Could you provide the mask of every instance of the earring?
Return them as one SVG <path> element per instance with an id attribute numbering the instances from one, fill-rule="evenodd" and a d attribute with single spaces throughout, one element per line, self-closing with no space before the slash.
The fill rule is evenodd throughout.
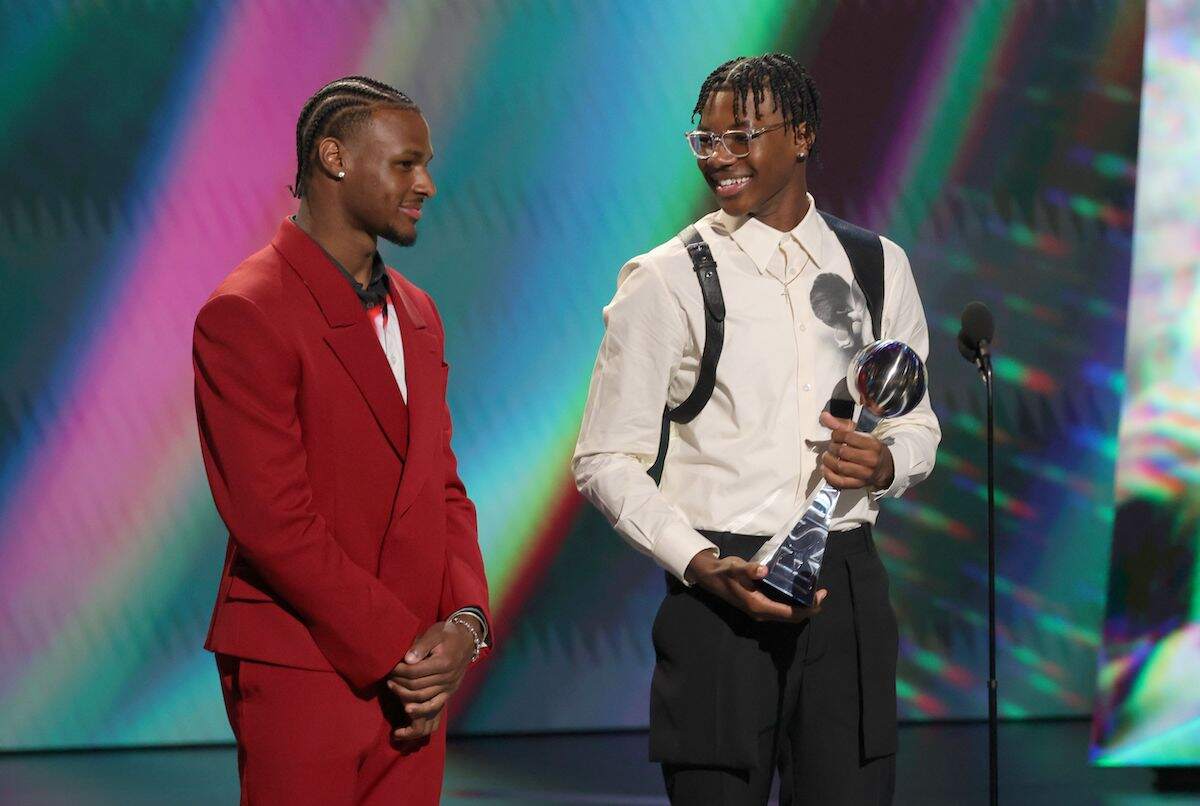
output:
<path id="1" fill-rule="evenodd" d="M 338 172 L 336 176 L 337 176 L 338 179 L 342 179 L 346 177 L 346 172 L 343 170 Z"/>
<path id="2" fill-rule="evenodd" d="M 802 153 L 799 153 L 797 158 L 799 162 L 804 162 L 806 159 L 806 153 L 804 152 L 800 152 Z"/>

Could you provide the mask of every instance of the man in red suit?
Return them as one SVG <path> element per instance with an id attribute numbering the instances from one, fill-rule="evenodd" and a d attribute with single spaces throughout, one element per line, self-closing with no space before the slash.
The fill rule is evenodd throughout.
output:
<path id="1" fill-rule="evenodd" d="M 378 236 L 401 245 L 413 244 L 423 203 L 436 192 L 427 164 L 433 156 L 427 123 L 405 94 L 368 78 L 348 77 L 323 87 L 308 101 L 297 124 L 297 216 L 283 221 L 270 245 L 245 260 L 221 284 L 196 317 L 194 345 L 197 414 L 204 461 L 214 499 L 231 536 L 206 647 L 215 652 L 230 723 L 237 741 L 242 804 L 436 804 L 444 765 L 444 707 L 488 639 L 487 587 L 477 536 L 475 512 L 457 472 L 446 395 L 443 324 L 430 297 L 394 270 L 385 268 L 375 248 Z"/>

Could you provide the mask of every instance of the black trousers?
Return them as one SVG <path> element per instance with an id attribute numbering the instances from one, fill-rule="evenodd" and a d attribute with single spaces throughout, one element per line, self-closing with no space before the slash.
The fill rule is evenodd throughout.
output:
<path id="1" fill-rule="evenodd" d="M 889 600 L 887 573 L 877 554 L 868 527 L 831 534 L 819 582 L 829 592 L 818 615 L 804 624 L 758 623 L 710 593 L 668 578 L 669 590 L 651 629 L 657 660 L 651 689 L 651 760 L 662 763 L 666 788 L 673 804 L 766 804 L 776 768 L 781 775 L 781 803 L 868 806 L 892 803 L 897 735 L 895 684 L 898 638 L 895 616 Z M 725 556 L 751 557 L 766 538 L 705 532 Z"/>

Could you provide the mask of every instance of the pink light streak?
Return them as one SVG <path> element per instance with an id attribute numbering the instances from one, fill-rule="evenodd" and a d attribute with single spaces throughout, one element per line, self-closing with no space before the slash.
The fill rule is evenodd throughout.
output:
<path id="1" fill-rule="evenodd" d="M 98 623 L 91 611 L 127 602 L 142 576 L 155 570 L 155 557 L 170 551 L 171 514 L 196 495 L 205 494 L 192 406 L 190 347 L 193 316 L 213 287 L 244 257 L 264 245 L 291 204 L 285 188 L 294 174 L 294 120 L 307 95 L 330 79 L 355 70 L 379 4 L 343 3 L 306 4 L 300 14 L 284 4 L 245 2 L 230 10 L 192 104 L 184 111 L 192 120 L 167 154 L 168 167 L 157 197 L 144 201 L 147 211 L 137 242 L 129 250 L 124 285 L 97 324 L 80 371 L 64 397 L 46 443 L 33 452 L 2 518 L 5 561 L 0 569 L 0 586 L 10 607 L 17 602 L 23 614 L 39 614 L 38 623 L 28 625 L 21 650 L 30 680 L 37 675 L 39 653 L 64 652 L 63 631 L 75 621 Z M 58 690 L 48 679 L 37 688 Z"/>

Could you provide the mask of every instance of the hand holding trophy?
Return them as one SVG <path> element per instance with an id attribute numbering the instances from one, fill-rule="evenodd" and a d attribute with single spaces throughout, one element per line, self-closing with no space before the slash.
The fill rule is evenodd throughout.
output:
<path id="1" fill-rule="evenodd" d="M 828 536 L 831 515 L 841 492 L 825 481 L 808 500 L 801 512 L 760 549 L 752 561 L 766 565 L 769 573 L 760 583 L 768 592 L 807 607 L 812 606 Z M 927 374 L 923 361 L 911 347 L 897 340 L 880 340 L 864 347 L 850 363 L 847 374 L 847 387 L 861 408 L 855 430 L 871 433 L 883 418 L 906 415 L 921 402 L 927 390 Z"/>

